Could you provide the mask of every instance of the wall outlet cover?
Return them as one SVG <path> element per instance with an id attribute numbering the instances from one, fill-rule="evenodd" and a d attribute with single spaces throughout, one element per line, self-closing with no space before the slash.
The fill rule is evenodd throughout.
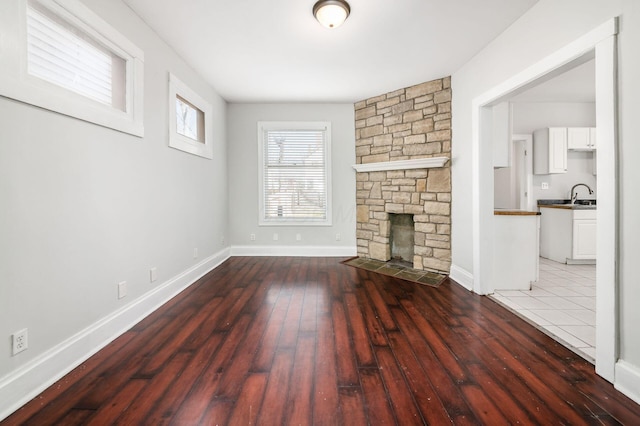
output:
<path id="1" fill-rule="evenodd" d="M 118 283 L 118 299 L 121 299 L 125 297 L 127 293 L 126 281 L 125 281 Z"/>
<path id="2" fill-rule="evenodd" d="M 546 182 L 542 182 L 541 185 L 541 189 L 546 190 L 544 189 L 549 189 L 549 184 Z"/>
<path id="3" fill-rule="evenodd" d="M 12 355 L 15 355 L 27 349 L 28 347 L 28 329 L 25 328 L 16 332 L 12 334 Z"/>

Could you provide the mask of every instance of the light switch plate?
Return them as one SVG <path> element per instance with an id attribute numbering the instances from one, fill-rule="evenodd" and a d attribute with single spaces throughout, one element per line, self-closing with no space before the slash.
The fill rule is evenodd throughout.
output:
<path id="1" fill-rule="evenodd" d="M 118 299 L 121 299 L 125 297 L 127 293 L 126 281 L 125 281 L 118 283 Z"/>

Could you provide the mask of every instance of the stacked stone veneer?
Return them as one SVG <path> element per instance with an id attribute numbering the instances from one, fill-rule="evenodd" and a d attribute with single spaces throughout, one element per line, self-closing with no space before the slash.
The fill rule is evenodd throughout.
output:
<path id="1" fill-rule="evenodd" d="M 382 171 L 357 173 L 357 234 L 358 256 L 385 261 L 391 259 L 389 213 L 414 214 L 415 227 L 413 265 L 415 269 L 436 271 L 449 273 L 451 261 L 451 248 L 450 243 L 451 225 L 450 208 L 451 200 L 450 161 L 440 168 Z M 451 99 L 450 76 L 396 91 L 355 103 L 356 151 L 356 162 L 360 164 L 433 157 L 450 157 L 451 147 Z"/>

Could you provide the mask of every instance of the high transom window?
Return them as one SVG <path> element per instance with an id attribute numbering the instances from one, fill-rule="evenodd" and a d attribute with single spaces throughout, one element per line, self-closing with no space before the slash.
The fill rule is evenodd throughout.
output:
<path id="1" fill-rule="evenodd" d="M 78 0 L 1 0 L 0 30 L 0 95 L 49 110 L 137 136 L 144 137 L 143 114 L 144 53 L 118 31 Z"/>
<path id="2" fill-rule="evenodd" d="M 35 1 L 29 1 L 27 9 L 27 69 L 29 74 L 104 104 L 111 106 L 122 111 L 126 111 L 126 60 L 110 50 L 86 33 Z"/>
<path id="3" fill-rule="evenodd" d="M 204 112 L 185 99 L 181 95 L 176 95 L 175 99 L 176 103 L 176 132 L 193 140 L 201 143 L 205 142 L 204 138 L 205 134 L 204 127 Z"/>
<path id="4" fill-rule="evenodd" d="M 210 103 L 170 72 L 169 77 L 169 146 L 182 151 L 209 159 L 213 159 L 212 125 L 213 107 Z"/>

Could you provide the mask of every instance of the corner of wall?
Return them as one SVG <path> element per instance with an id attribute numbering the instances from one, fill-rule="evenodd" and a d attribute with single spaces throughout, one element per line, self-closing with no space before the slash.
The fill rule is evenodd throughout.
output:
<path id="1" fill-rule="evenodd" d="M 623 360 L 618 360 L 615 366 L 615 376 L 614 387 L 638 404 L 640 404 L 640 368 Z"/>
<path id="2" fill-rule="evenodd" d="M 469 291 L 473 291 L 473 275 L 469 272 L 455 264 L 452 264 L 451 267 L 449 278 Z"/>

